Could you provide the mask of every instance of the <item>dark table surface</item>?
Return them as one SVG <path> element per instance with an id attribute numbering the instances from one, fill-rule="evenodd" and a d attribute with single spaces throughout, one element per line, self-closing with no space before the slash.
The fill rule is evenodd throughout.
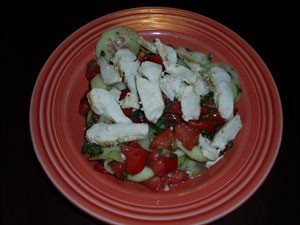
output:
<path id="1" fill-rule="evenodd" d="M 237 209 L 228 215 L 213 223 L 217 225 L 234 224 L 299 224 L 297 213 L 299 214 L 299 174 L 299 158 L 300 144 L 299 119 L 296 115 L 296 108 L 299 101 L 299 86 L 296 79 L 300 77 L 299 60 L 299 36 L 296 31 L 300 29 L 299 16 L 296 7 L 282 2 L 277 5 L 262 6 L 253 2 L 247 3 L 242 1 L 238 4 L 232 5 L 227 2 L 222 4 L 208 1 L 155 1 L 147 0 L 115 2 L 106 0 L 100 1 L 85 1 L 80 4 L 73 1 L 68 4 L 63 4 L 58 1 L 38 1 L 34 5 L 27 1 L 20 3 L 14 1 L 8 6 L 2 8 L 2 12 L 8 14 L 0 20 L 2 25 L 1 40 L 1 91 L 2 95 L 1 120 L 1 224 L 6 225 L 38 224 L 49 225 L 57 224 L 88 225 L 103 224 L 82 212 L 73 205 L 55 188 L 46 175 L 38 162 L 32 145 L 29 127 L 29 106 L 32 90 L 36 79 L 43 65 L 54 49 L 67 37 L 73 32 L 90 21 L 111 12 L 131 7 L 146 6 L 163 6 L 174 7 L 193 11 L 220 22 L 234 31 L 247 41 L 259 54 L 269 68 L 277 85 L 281 98 L 283 110 L 284 124 L 282 142 L 277 160 L 268 176 L 253 196 Z"/>

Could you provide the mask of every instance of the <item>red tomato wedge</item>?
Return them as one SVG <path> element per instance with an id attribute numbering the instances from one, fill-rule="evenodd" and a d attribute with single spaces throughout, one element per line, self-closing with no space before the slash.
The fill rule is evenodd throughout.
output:
<path id="1" fill-rule="evenodd" d="M 144 58 L 144 61 L 150 61 L 154 63 L 161 64 L 159 65 L 163 66 L 163 61 L 160 55 L 156 54 L 151 54 L 153 55 L 149 55 Z"/>
<path id="2" fill-rule="evenodd" d="M 187 173 L 184 171 L 176 170 L 174 171 L 169 173 L 163 178 L 165 178 L 164 182 L 167 184 L 177 184 L 181 182 L 189 179 L 189 177 Z"/>
<path id="3" fill-rule="evenodd" d="M 147 161 L 147 165 L 153 170 L 156 176 L 163 176 L 163 175 L 172 171 L 177 170 L 178 166 L 178 159 L 177 155 L 173 154 L 169 155 L 171 156 L 166 156 L 162 155 L 160 151 L 157 149 L 155 149 L 150 152 L 149 153 Z"/>
<path id="4" fill-rule="evenodd" d="M 165 172 L 165 166 L 164 157 L 161 155 L 159 150 L 157 149 L 153 149 L 149 154 L 148 156 L 147 163 L 149 167 L 153 170 L 156 176 L 162 176 Z"/>
<path id="5" fill-rule="evenodd" d="M 168 173 L 177 169 L 178 165 L 178 159 L 177 155 L 173 154 L 169 157 L 164 157 L 165 171 L 167 173 Z"/>
<path id="6" fill-rule="evenodd" d="M 120 163 L 122 162 L 113 161 L 115 162 L 111 162 L 109 165 L 113 172 L 114 172 L 114 176 L 119 179 L 124 179 L 125 167 L 125 163 Z"/>
<path id="7" fill-rule="evenodd" d="M 139 143 L 138 141 L 134 140 L 135 141 L 130 141 L 128 144 L 128 146 L 138 148 L 142 148 L 142 147 Z"/>
<path id="8" fill-rule="evenodd" d="M 101 162 L 97 162 L 96 165 L 95 163 L 93 167 L 95 171 L 105 174 L 109 174 L 108 173 L 105 168 L 103 162 L 104 161 L 99 161 Z"/>
<path id="9" fill-rule="evenodd" d="M 90 108 L 88 100 L 86 96 L 83 96 L 80 100 L 79 110 L 79 114 L 84 117 L 86 117 L 87 114 Z"/>
<path id="10" fill-rule="evenodd" d="M 154 192 L 156 192 L 160 190 L 162 190 L 162 189 L 164 185 L 164 183 L 160 177 L 156 176 L 153 177 L 143 182 L 148 188 Z"/>
<path id="11" fill-rule="evenodd" d="M 171 150 L 175 150 L 177 149 L 176 140 L 174 132 L 170 129 L 166 129 L 155 137 L 152 141 L 150 145 L 151 150 L 152 149 L 156 149 L 160 147 Z"/>
<path id="12" fill-rule="evenodd" d="M 169 113 L 181 116 L 182 115 L 181 104 L 178 100 L 175 99 L 175 100 L 170 103 L 170 106 L 168 112 Z"/>
<path id="13" fill-rule="evenodd" d="M 189 120 L 187 123 L 188 126 L 195 128 L 201 131 L 204 130 L 208 132 L 208 133 L 212 133 L 214 130 L 216 126 L 216 124 L 212 121 L 211 121 L 204 119 L 201 119 L 197 120 Z"/>
<path id="14" fill-rule="evenodd" d="M 99 73 L 100 73 L 100 68 L 96 60 L 94 59 L 92 60 L 87 64 L 86 73 L 85 75 L 87 80 L 90 81 Z"/>
<path id="15" fill-rule="evenodd" d="M 126 158 L 125 165 L 125 169 L 129 174 L 134 175 L 142 171 L 146 164 L 147 152 L 142 148 L 129 146 L 127 145 L 121 145 L 121 150 L 123 154 L 124 154 Z"/>
<path id="16" fill-rule="evenodd" d="M 127 95 L 127 93 L 131 92 L 130 91 L 127 87 L 126 89 L 122 90 L 119 98 L 120 101 L 124 99 Z"/>
<path id="17" fill-rule="evenodd" d="M 221 126 L 225 124 L 225 120 L 222 118 L 220 114 L 216 108 L 206 107 L 202 107 L 201 110 L 201 117 L 205 117 L 202 119 L 206 118 L 204 119 L 208 121 L 214 122 L 216 126 Z"/>
<path id="18" fill-rule="evenodd" d="M 189 126 L 187 124 L 183 123 L 179 124 L 178 123 L 175 127 L 175 135 L 178 140 L 181 141 L 182 145 L 187 149 L 190 150 L 197 144 L 200 132 L 199 130 Z"/>

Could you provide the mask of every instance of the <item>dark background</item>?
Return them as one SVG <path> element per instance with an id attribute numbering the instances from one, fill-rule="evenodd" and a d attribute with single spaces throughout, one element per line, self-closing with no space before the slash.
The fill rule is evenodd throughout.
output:
<path id="1" fill-rule="evenodd" d="M 270 70 L 277 85 L 281 98 L 283 110 L 284 124 L 282 142 L 278 157 L 269 175 L 254 195 L 236 210 L 212 224 L 216 225 L 235 224 L 239 225 L 262 224 L 299 224 L 298 218 L 299 210 L 299 159 L 300 144 L 299 119 L 296 108 L 299 103 L 299 92 L 300 86 L 297 80 L 300 76 L 299 49 L 299 13 L 296 6 L 286 1 L 282 1 L 278 4 L 273 3 L 265 6 L 251 1 L 241 1 L 235 4 L 228 2 L 220 4 L 215 1 L 157 1 L 145 0 L 116 2 L 111 0 L 70 2 L 50 1 L 43 0 L 33 4 L 28 1 L 20 3 L 13 1 L 8 5 L 2 3 L 1 12 L 1 111 L 1 205 L 0 224 L 7 225 L 21 225 L 25 224 L 36 225 L 70 224 L 75 225 L 95 225 L 101 223 L 80 211 L 61 195 L 48 179 L 38 162 L 34 152 L 31 140 L 29 126 L 29 106 L 32 90 L 36 79 L 43 65 L 54 49 L 66 38 L 77 29 L 89 22 L 108 13 L 127 8 L 142 6 L 162 6 L 175 7 L 192 11 L 203 15 L 220 22 L 234 31 L 247 41 L 263 59 Z"/>

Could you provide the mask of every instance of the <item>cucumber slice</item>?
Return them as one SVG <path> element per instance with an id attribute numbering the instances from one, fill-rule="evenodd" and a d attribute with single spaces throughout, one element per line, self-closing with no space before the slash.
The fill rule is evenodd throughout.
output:
<path id="1" fill-rule="evenodd" d="M 101 74 L 97 74 L 90 82 L 91 88 L 98 88 L 107 89 L 107 85 L 104 83 L 100 75 Z"/>
<path id="2" fill-rule="evenodd" d="M 186 62 L 182 59 L 178 57 L 177 60 L 177 64 L 183 66 L 187 68 L 189 68 L 189 67 Z"/>
<path id="3" fill-rule="evenodd" d="M 185 161 L 186 163 L 187 158 L 185 154 L 179 157 L 178 158 L 178 165 L 179 169 L 183 164 L 184 166 Z"/>
<path id="4" fill-rule="evenodd" d="M 150 145 L 153 139 L 155 138 L 155 133 L 154 135 L 155 130 L 153 128 L 149 127 L 149 129 L 147 137 L 144 139 L 142 139 L 138 140 L 138 143 L 146 150 L 150 151 Z"/>
<path id="5" fill-rule="evenodd" d="M 124 82 L 119 82 L 115 84 L 111 87 L 112 88 L 110 89 L 115 88 L 120 91 L 124 90 L 128 87 L 127 86 Z"/>
<path id="6" fill-rule="evenodd" d="M 178 149 L 177 150 L 173 152 L 173 153 L 177 155 L 178 159 L 178 167 L 180 168 L 186 161 L 188 159 L 186 155 L 182 150 Z"/>
<path id="7" fill-rule="evenodd" d="M 186 154 L 182 151 L 183 150 L 178 149 L 172 153 L 176 154 L 179 158 L 180 157 L 184 155 Z"/>
<path id="8" fill-rule="evenodd" d="M 98 121 L 98 123 L 104 123 L 111 124 L 114 122 L 112 120 L 108 119 L 105 115 L 101 115 Z"/>
<path id="9" fill-rule="evenodd" d="M 124 162 L 124 158 L 122 157 L 121 148 L 119 145 L 115 145 L 115 146 L 106 147 L 102 147 L 102 153 L 100 154 L 89 158 L 89 160 L 93 161 L 94 160 L 112 160 L 120 162 Z"/>
<path id="10" fill-rule="evenodd" d="M 187 150 L 182 144 L 179 140 L 176 140 L 177 145 L 187 156 L 196 161 L 200 162 L 204 162 L 208 161 L 207 157 L 205 157 L 202 151 L 198 146 L 194 146 L 191 150 Z"/>
<path id="11" fill-rule="evenodd" d="M 233 78 L 231 81 L 231 88 L 233 92 L 234 101 L 237 102 L 239 99 L 242 92 L 241 86 L 237 84 L 237 83 Z"/>
<path id="12" fill-rule="evenodd" d="M 135 175 L 133 175 L 127 174 L 127 180 L 133 181 L 136 182 L 142 182 L 147 180 L 154 176 L 154 173 L 152 169 L 146 166 L 145 166 L 143 170 L 142 171 Z"/>
<path id="13" fill-rule="evenodd" d="M 126 48 L 136 55 L 137 55 L 140 50 L 140 46 L 138 42 L 138 35 L 136 31 L 131 28 L 122 26 L 118 26 L 105 31 L 104 32 L 101 36 L 96 46 L 96 56 L 98 59 L 101 55 L 102 56 L 109 62 L 114 55 L 117 50 L 121 48 Z"/>
<path id="14" fill-rule="evenodd" d="M 176 53 L 177 53 L 179 57 L 183 59 L 194 63 L 198 63 L 201 65 L 205 65 L 211 63 L 211 56 L 202 52 L 197 51 L 193 51 L 189 49 L 181 47 L 179 47 L 176 49 Z"/>
<path id="15" fill-rule="evenodd" d="M 86 117 L 86 124 L 88 124 L 92 123 L 92 121 L 93 111 L 91 110 L 89 110 Z"/>
<path id="16" fill-rule="evenodd" d="M 203 165 L 202 165 L 203 163 L 198 162 L 191 159 L 187 159 L 184 163 L 180 168 L 180 169 L 185 171 L 191 176 L 189 177 L 194 177 L 200 174 L 202 170 Z"/>

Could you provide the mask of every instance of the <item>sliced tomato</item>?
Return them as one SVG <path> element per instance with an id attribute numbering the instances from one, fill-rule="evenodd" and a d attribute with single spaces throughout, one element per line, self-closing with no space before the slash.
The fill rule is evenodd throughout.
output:
<path id="1" fill-rule="evenodd" d="M 149 167 L 153 170 L 156 176 L 161 176 L 165 174 L 165 166 L 164 157 L 161 155 L 159 150 L 157 149 L 153 149 L 149 154 L 148 156 L 147 163 Z"/>
<path id="2" fill-rule="evenodd" d="M 164 187 L 164 184 L 161 178 L 157 176 L 155 176 L 143 182 L 143 184 L 147 186 L 148 188 L 154 192 L 156 192 L 160 190 Z"/>
<path id="3" fill-rule="evenodd" d="M 163 61 L 160 55 L 156 54 L 153 54 L 145 56 L 144 61 L 150 61 L 161 65 L 162 67 L 163 65 Z"/>
<path id="4" fill-rule="evenodd" d="M 131 117 L 133 113 L 132 114 L 132 109 L 130 108 L 122 108 L 123 113 L 128 117 Z"/>
<path id="5" fill-rule="evenodd" d="M 168 173 L 177 169 L 178 165 L 178 159 L 177 155 L 173 154 L 172 153 L 170 157 L 164 157 L 165 171 L 167 173 Z"/>
<path id="6" fill-rule="evenodd" d="M 87 65 L 86 72 L 85 76 L 88 81 L 92 80 L 95 76 L 96 75 L 99 73 L 100 73 L 100 68 L 96 60 L 94 59 L 90 61 L 89 61 Z"/>
<path id="7" fill-rule="evenodd" d="M 121 145 L 121 150 L 124 155 L 125 155 L 126 159 L 125 165 L 126 169 L 126 171 L 132 175 L 134 175 L 142 171 L 146 164 L 147 152 L 142 148 L 129 146 L 127 145 Z"/>
<path id="8" fill-rule="evenodd" d="M 189 120 L 187 123 L 188 126 L 195 128 L 201 131 L 204 130 L 209 133 L 212 133 L 214 130 L 216 126 L 214 122 L 212 121 L 211 121 L 204 119 L 200 119 L 198 120 Z"/>
<path id="9" fill-rule="evenodd" d="M 201 116 L 204 116 L 208 114 L 209 112 L 209 108 L 207 107 L 201 107 L 201 114 L 200 112 Z"/>
<path id="10" fill-rule="evenodd" d="M 201 107 L 201 118 L 205 119 L 214 123 L 215 123 L 215 126 L 221 126 L 225 124 L 225 121 L 220 114 L 217 109 L 218 108 L 210 107 Z"/>
<path id="11" fill-rule="evenodd" d="M 175 150 L 177 149 L 176 140 L 174 132 L 170 129 L 167 129 L 165 130 L 156 136 L 150 144 L 150 148 L 152 149 L 156 149 L 161 147 L 167 149 L 171 150 Z"/>
<path id="12" fill-rule="evenodd" d="M 87 114 L 89 110 L 90 109 L 88 100 L 86 96 L 83 96 L 80 101 L 79 110 L 79 114 L 84 117 L 86 117 Z"/>
<path id="13" fill-rule="evenodd" d="M 119 179 L 124 179 L 125 167 L 125 163 L 120 163 L 122 162 L 113 161 L 115 162 L 111 162 L 109 165 L 113 172 L 114 172 L 114 176 Z"/>
<path id="14" fill-rule="evenodd" d="M 145 58 L 145 52 L 143 48 L 139 53 L 138 52 L 137 59 L 140 61 L 138 62 L 143 62 Z"/>
<path id="15" fill-rule="evenodd" d="M 124 99 L 127 95 L 127 94 L 130 90 L 127 88 L 123 90 L 122 89 L 119 99 L 120 101 Z"/>
<path id="16" fill-rule="evenodd" d="M 185 123 L 180 123 L 182 124 L 177 124 L 175 127 L 175 135 L 177 139 L 181 141 L 182 145 L 187 149 L 190 150 L 197 144 L 200 132 L 199 130 L 189 126 Z"/>
<path id="17" fill-rule="evenodd" d="M 138 148 L 142 148 L 142 147 L 139 143 L 138 141 L 134 140 L 135 141 L 130 141 L 128 144 L 129 146 Z"/>
<path id="18" fill-rule="evenodd" d="M 96 163 L 95 163 L 93 167 L 95 171 L 105 174 L 109 174 L 108 173 L 105 168 L 103 162 L 104 161 L 100 161 Z"/>
<path id="19" fill-rule="evenodd" d="M 209 120 L 213 122 L 218 126 L 221 126 L 225 124 L 225 121 L 222 117 L 218 111 L 217 111 L 211 115 L 208 119 Z"/>
<path id="20" fill-rule="evenodd" d="M 182 115 L 181 106 L 180 102 L 179 101 L 175 99 L 175 100 L 170 103 L 170 106 L 168 112 L 169 113 L 181 116 Z"/>
<path id="21" fill-rule="evenodd" d="M 168 127 L 173 127 L 178 124 L 180 124 L 184 122 L 181 116 L 179 115 L 167 113 L 165 115 L 166 121 L 165 126 Z"/>
<path id="22" fill-rule="evenodd" d="M 184 171 L 176 170 L 174 171 L 173 171 L 167 174 L 164 178 L 164 184 L 177 184 L 184 181 L 188 180 L 189 178 L 188 174 Z"/>

